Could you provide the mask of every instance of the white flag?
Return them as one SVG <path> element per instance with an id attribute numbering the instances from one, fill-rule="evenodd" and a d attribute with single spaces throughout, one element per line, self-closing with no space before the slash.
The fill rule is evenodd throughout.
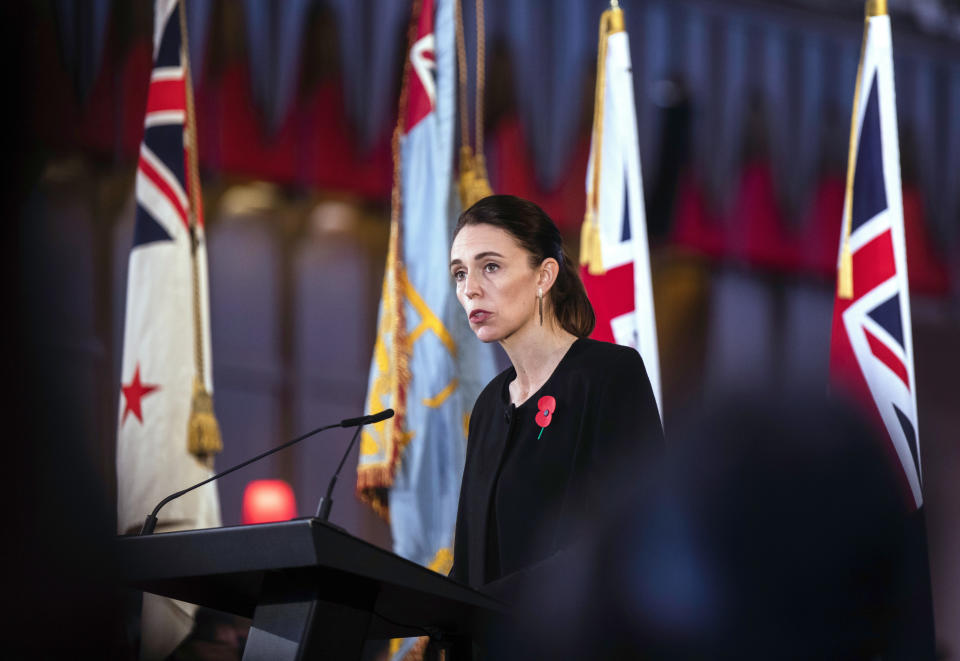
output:
<path id="1" fill-rule="evenodd" d="M 154 58 L 136 180 L 136 220 L 129 262 L 117 442 L 118 528 L 121 533 L 139 529 L 145 518 L 163 497 L 212 475 L 211 467 L 188 451 L 188 426 L 197 368 L 198 347 L 207 394 L 212 392 L 208 324 L 207 269 L 201 212 L 197 208 L 196 300 L 185 143 L 187 75 L 181 43 L 180 8 L 175 0 L 157 0 Z M 149 595 L 144 601 L 141 637 L 141 658 L 165 658 L 190 631 L 195 606 Z M 215 527 L 221 525 L 219 500 L 215 483 L 189 493 L 163 507 L 157 531 Z M 198 314 L 201 327 L 197 346 L 195 322 Z"/>
<path id="2" fill-rule="evenodd" d="M 581 275 L 598 319 L 592 338 L 633 347 L 641 354 L 662 417 L 661 385 L 648 244 L 629 43 L 624 24 L 623 11 L 617 8 L 605 11 L 602 16 L 598 63 L 598 76 L 591 153 L 587 176 L 587 206 L 581 250 Z"/>

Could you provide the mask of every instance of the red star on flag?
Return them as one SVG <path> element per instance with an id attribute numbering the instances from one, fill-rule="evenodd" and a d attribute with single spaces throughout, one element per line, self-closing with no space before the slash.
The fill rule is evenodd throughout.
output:
<path id="1" fill-rule="evenodd" d="M 141 399 L 151 393 L 159 389 L 159 386 L 151 384 L 141 384 L 139 363 L 137 363 L 134 375 L 129 385 L 122 385 L 121 389 L 126 403 L 121 423 L 125 422 L 128 415 L 132 412 L 141 423 L 143 424 L 141 404 Z"/>

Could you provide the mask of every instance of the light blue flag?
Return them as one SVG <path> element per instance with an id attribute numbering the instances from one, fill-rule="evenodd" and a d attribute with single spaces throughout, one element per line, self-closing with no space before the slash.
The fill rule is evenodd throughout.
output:
<path id="1" fill-rule="evenodd" d="M 459 207 L 453 179 L 456 73 L 454 38 L 454 5 L 452 0 L 423 0 L 406 66 L 399 118 L 399 196 L 395 195 L 388 257 L 366 404 L 367 413 L 393 407 L 396 417 L 364 429 L 358 468 L 358 494 L 391 522 L 395 553 L 445 574 L 452 564 L 453 536 L 465 453 L 468 416 L 481 389 L 494 376 L 495 364 L 492 348 L 476 340 L 457 301 L 449 274 L 449 246 Z"/>

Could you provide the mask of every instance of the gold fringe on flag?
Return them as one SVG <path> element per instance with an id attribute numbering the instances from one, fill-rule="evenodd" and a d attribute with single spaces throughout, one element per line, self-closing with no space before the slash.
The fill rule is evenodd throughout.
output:
<path id="1" fill-rule="evenodd" d="M 190 414 L 187 426 L 187 450 L 199 460 L 210 463 L 213 455 L 221 451 L 223 447 L 220 431 L 214 412 L 212 396 L 206 389 L 203 348 L 203 323 L 197 252 L 199 246 L 198 229 L 198 212 L 201 203 L 198 167 L 196 127 L 193 92 L 189 63 L 188 39 L 185 0 L 179 0 L 179 17 L 181 32 L 181 59 L 183 63 L 186 109 L 186 123 L 185 130 L 188 167 L 188 210 L 191 240 L 191 254 L 193 293 L 195 373 Z"/>
<path id="2" fill-rule="evenodd" d="M 484 11 L 483 0 L 475 0 L 477 31 L 477 52 L 475 108 L 475 144 L 471 148 L 469 134 L 469 114 L 467 108 L 467 67 L 464 31 L 460 4 L 460 0 L 455 0 L 455 15 L 461 138 L 458 188 L 462 206 L 465 210 L 481 199 L 493 194 L 488 178 L 483 151 L 483 117 L 485 48 Z"/>
<path id="3" fill-rule="evenodd" d="M 389 506 L 388 489 L 392 486 L 402 450 L 409 438 L 404 430 L 406 419 L 406 393 L 411 377 L 409 369 L 410 346 L 407 339 L 405 314 L 406 296 L 403 285 L 406 281 L 402 250 L 402 228 L 401 223 L 403 202 L 402 179 L 401 141 L 408 104 L 410 68 L 410 58 L 404 58 L 398 107 L 398 114 L 391 141 L 393 176 L 391 195 L 391 213 L 388 252 L 381 294 L 381 313 L 378 325 L 374 359 L 381 363 L 381 371 L 373 389 L 368 392 L 367 410 L 373 412 L 382 406 L 377 397 L 377 382 L 395 411 L 394 417 L 381 423 L 381 440 L 384 445 L 385 459 L 382 463 L 358 465 L 356 491 L 358 499 L 367 504 L 382 518 L 389 521 Z M 418 20 L 422 9 L 421 0 L 413 0 L 407 31 L 407 49 L 416 42 Z M 365 437 L 371 432 L 363 431 Z"/>

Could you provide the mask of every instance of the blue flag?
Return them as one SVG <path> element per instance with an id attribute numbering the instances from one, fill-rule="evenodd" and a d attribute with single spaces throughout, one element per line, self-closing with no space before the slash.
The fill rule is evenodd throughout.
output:
<path id="1" fill-rule="evenodd" d="M 423 0 L 413 21 L 395 141 L 397 160 L 389 250 L 366 404 L 367 413 L 390 407 L 396 411 L 395 418 L 367 427 L 362 435 L 357 488 L 361 497 L 390 521 L 396 554 L 445 574 L 452 564 L 452 545 L 465 452 L 468 417 L 479 391 L 494 376 L 495 364 L 491 348 L 479 342 L 470 331 L 448 274 L 449 246 L 458 208 L 453 176 L 456 76 L 454 38 L 454 6 L 452 0 Z"/>

